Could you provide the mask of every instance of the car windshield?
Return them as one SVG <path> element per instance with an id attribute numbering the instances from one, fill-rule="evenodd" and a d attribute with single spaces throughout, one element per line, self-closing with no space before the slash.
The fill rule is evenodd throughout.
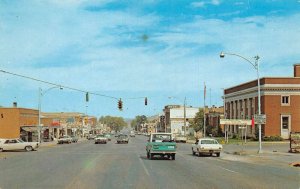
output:
<path id="1" fill-rule="evenodd" d="M 24 141 L 20 139 L 17 139 L 17 141 L 21 142 L 19 143 L 24 143 Z"/>
<path id="2" fill-rule="evenodd" d="M 97 137 L 105 137 L 105 135 L 97 135 Z"/>
<path id="3" fill-rule="evenodd" d="M 201 140 L 201 144 L 217 144 L 219 143 L 215 140 Z"/>
<path id="4" fill-rule="evenodd" d="M 152 142 L 168 142 L 172 141 L 172 139 L 171 135 L 161 134 L 154 134 L 152 137 Z"/>

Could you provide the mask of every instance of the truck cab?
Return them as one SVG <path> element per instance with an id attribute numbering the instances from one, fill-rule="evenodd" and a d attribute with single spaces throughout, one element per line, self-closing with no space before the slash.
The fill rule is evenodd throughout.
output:
<path id="1" fill-rule="evenodd" d="M 147 142 L 146 148 L 147 158 L 149 159 L 153 159 L 154 156 L 158 155 L 163 158 L 163 157 L 168 156 L 166 157 L 173 159 L 171 160 L 175 160 L 176 151 L 177 147 L 175 142 L 173 141 L 171 133 L 151 133 L 149 137 L 148 144 Z"/>

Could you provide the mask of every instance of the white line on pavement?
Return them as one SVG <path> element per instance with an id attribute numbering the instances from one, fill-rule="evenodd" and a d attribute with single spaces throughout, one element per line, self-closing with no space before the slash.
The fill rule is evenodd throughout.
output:
<path id="1" fill-rule="evenodd" d="M 150 175 L 144 163 L 141 159 L 139 155 L 137 153 L 138 158 L 142 165 L 142 166 L 144 169 L 147 175 L 150 176 Z"/>
<path id="2" fill-rule="evenodd" d="M 222 169 L 233 173 L 238 173 L 238 172 L 228 169 L 224 168 L 220 166 L 218 166 Z"/>

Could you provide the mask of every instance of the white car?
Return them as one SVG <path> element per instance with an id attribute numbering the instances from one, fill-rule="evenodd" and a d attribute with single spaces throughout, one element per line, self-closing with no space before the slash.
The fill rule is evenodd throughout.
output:
<path id="1" fill-rule="evenodd" d="M 73 140 L 72 137 L 71 137 L 67 135 L 59 137 L 58 142 L 57 140 L 58 144 L 65 144 L 63 143 L 71 144 Z"/>
<path id="2" fill-rule="evenodd" d="M 106 144 L 108 140 L 108 138 L 103 134 L 99 135 L 97 135 L 94 140 L 95 144 L 103 143 Z"/>
<path id="3" fill-rule="evenodd" d="M 179 142 L 186 143 L 187 141 L 187 137 L 183 135 L 176 135 L 174 140 L 176 141 L 174 142 Z"/>
<path id="4" fill-rule="evenodd" d="M 219 144 L 217 140 L 210 138 L 202 138 L 204 139 L 197 140 L 195 144 L 192 145 L 192 151 L 193 155 L 196 155 L 197 152 L 199 157 L 200 156 L 203 154 L 208 154 L 212 156 L 214 154 L 216 154 L 217 157 L 219 157 L 223 147 L 221 146 L 223 145 Z"/>
<path id="5" fill-rule="evenodd" d="M 23 140 L 19 139 L 0 139 L 0 152 L 6 150 L 20 150 L 31 151 L 35 150 L 39 147 L 39 143 L 37 142 L 24 142 Z"/>

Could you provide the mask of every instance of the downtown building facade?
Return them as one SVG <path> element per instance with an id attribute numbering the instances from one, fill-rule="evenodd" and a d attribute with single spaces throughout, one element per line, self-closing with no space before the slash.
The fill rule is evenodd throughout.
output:
<path id="1" fill-rule="evenodd" d="M 164 110 L 165 131 L 169 133 L 171 133 L 175 135 L 179 134 L 183 135 L 185 130 L 186 130 L 187 133 L 185 134 L 193 134 L 193 129 L 190 129 L 189 125 L 190 125 L 195 117 L 197 112 L 199 112 L 199 108 L 192 107 L 190 106 L 186 106 L 186 115 L 184 116 L 184 106 L 178 105 L 168 105 L 164 108 L 163 112 Z M 184 118 L 185 116 L 186 122 L 186 128 L 184 128 Z"/>
<path id="2" fill-rule="evenodd" d="M 261 114 L 266 114 L 266 123 L 262 125 L 262 132 L 263 136 L 279 136 L 288 140 L 290 132 L 300 132 L 300 64 L 294 64 L 294 77 L 268 77 L 260 78 L 261 90 Z M 257 80 L 247 82 L 224 90 L 225 110 L 225 119 L 251 119 L 258 114 L 258 87 Z M 238 125 L 229 125 L 229 134 L 233 135 L 241 132 Z M 257 131 L 257 124 L 256 127 L 247 126 L 247 135 L 254 137 Z"/>
<path id="3" fill-rule="evenodd" d="M 82 136 L 97 125 L 97 118 L 92 116 L 87 116 L 81 113 L 64 112 L 54 113 L 47 113 L 41 112 L 41 141 L 49 141 L 64 135 L 73 135 Z M 39 111 L 35 109 L 23 108 L 17 107 L 15 102 L 13 107 L 0 107 L 0 138 L 20 138 L 26 141 L 38 141 L 38 133 Z"/>

